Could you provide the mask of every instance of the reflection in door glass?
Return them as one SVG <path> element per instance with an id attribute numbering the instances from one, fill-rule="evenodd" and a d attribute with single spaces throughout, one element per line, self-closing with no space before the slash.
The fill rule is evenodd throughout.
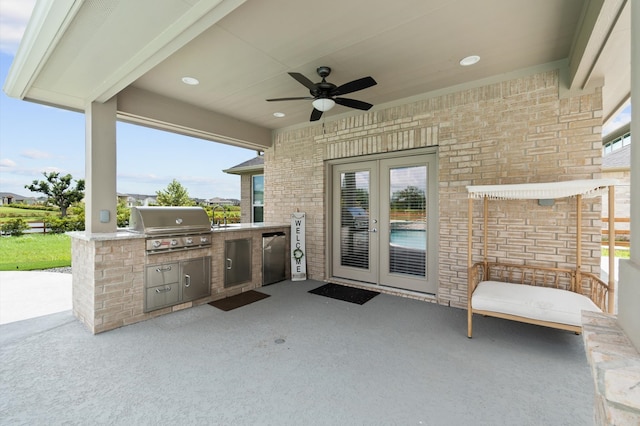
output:
<path id="1" fill-rule="evenodd" d="M 389 172 L 390 191 L 389 198 L 390 222 L 389 272 L 424 277 L 426 276 L 427 218 L 426 214 L 427 186 L 427 166 L 414 166 L 410 167 L 391 168 Z"/>
<path id="2" fill-rule="evenodd" d="M 369 269 L 369 210 L 370 176 L 369 171 L 341 173 L 341 248 L 340 253 L 341 265 L 365 269 Z"/>

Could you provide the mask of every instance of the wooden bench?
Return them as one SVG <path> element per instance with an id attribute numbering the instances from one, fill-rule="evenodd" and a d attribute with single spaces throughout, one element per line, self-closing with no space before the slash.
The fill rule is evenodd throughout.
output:
<path id="1" fill-rule="evenodd" d="M 468 303 L 468 337 L 472 338 L 472 318 L 474 313 L 484 315 L 539 325 L 581 333 L 581 314 L 583 310 L 602 312 L 608 312 L 609 286 L 591 273 L 579 273 L 572 269 L 550 268 L 501 263 L 477 262 L 469 270 Z"/>
<path id="2" fill-rule="evenodd" d="M 472 320 L 475 313 L 582 333 L 581 314 L 583 310 L 614 313 L 614 278 L 611 272 L 608 285 L 591 273 L 582 272 L 582 198 L 599 196 L 608 191 L 608 228 L 611 234 L 615 234 L 614 189 L 615 181 L 610 179 L 594 179 L 557 182 L 521 184 L 466 186 L 469 193 L 468 211 L 467 268 L 468 276 L 467 297 L 468 319 L 468 337 L 472 338 Z M 553 200 L 567 197 L 576 199 L 575 239 L 576 260 L 575 269 L 533 266 L 488 261 L 489 200 Z M 473 199 L 483 199 L 482 262 L 473 263 Z M 614 256 L 609 256 L 609 270 L 614 271 Z M 614 242 L 609 240 L 609 250 L 613 254 Z M 539 201 L 539 205 L 546 206 L 550 204 Z M 544 214 L 543 210 L 530 214 Z"/>

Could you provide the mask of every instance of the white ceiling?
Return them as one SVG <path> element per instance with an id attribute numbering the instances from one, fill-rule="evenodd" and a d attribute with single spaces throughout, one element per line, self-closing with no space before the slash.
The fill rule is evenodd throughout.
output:
<path id="1" fill-rule="evenodd" d="M 574 0 L 406 0 L 399 2 L 375 0 L 324 0 L 318 3 L 305 0 L 157 0 L 116 1 L 90 0 L 75 2 L 68 0 L 43 13 L 41 30 L 32 29 L 34 42 L 21 48 L 5 88 L 10 95 L 80 110 L 87 102 L 105 100 L 130 86 L 158 96 L 167 101 L 239 120 L 250 127 L 276 129 L 308 122 L 312 107 L 309 101 L 265 102 L 267 98 L 307 96 L 309 91 L 286 73 L 299 71 L 315 82 L 320 80 L 315 71 L 318 66 L 329 66 L 333 70 L 327 80 L 337 85 L 365 76 L 373 76 L 378 85 L 346 96 L 374 104 L 374 109 L 411 97 L 562 60 L 577 65 L 581 80 L 578 88 L 604 80 L 604 113 L 607 118 L 630 94 L 630 44 L 628 3 L 622 0 L 605 0 L 601 9 L 596 8 L 599 2 Z M 471 54 L 481 56 L 481 62 L 471 67 L 460 67 L 459 60 Z M 358 111 L 337 105 L 323 117 L 327 118 Z M 199 86 L 188 86 L 180 81 L 185 75 L 198 78 Z M 591 34 L 594 28 L 604 31 L 598 38 Z M 273 112 L 285 112 L 285 118 L 274 118 Z M 56 8 L 66 2 L 66 14 Z M 569 82 L 574 90 L 577 83 Z M 595 20 L 588 19 L 595 12 Z"/>

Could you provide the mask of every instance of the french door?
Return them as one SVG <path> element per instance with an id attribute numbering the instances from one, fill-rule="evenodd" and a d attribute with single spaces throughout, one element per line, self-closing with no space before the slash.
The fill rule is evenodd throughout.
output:
<path id="1" fill-rule="evenodd" d="M 428 293 L 437 293 L 437 167 L 435 154 L 425 154 L 416 156 L 388 158 L 344 164 L 333 165 L 332 174 L 332 276 L 380 285 Z"/>

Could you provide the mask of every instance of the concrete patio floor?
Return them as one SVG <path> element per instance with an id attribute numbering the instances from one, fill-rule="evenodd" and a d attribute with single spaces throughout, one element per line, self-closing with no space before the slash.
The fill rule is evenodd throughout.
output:
<path id="1" fill-rule="evenodd" d="M 284 282 L 258 289 L 272 297 L 226 313 L 207 304 L 93 336 L 68 311 L 2 325 L 0 329 L 0 424 L 124 424 L 316 425 L 376 424 L 385 425 L 585 425 L 593 423 L 593 385 L 580 336 L 567 332 L 479 316 L 474 319 L 474 339 L 466 339 L 466 311 L 383 294 L 360 306 L 307 293 L 322 282 Z"/>

